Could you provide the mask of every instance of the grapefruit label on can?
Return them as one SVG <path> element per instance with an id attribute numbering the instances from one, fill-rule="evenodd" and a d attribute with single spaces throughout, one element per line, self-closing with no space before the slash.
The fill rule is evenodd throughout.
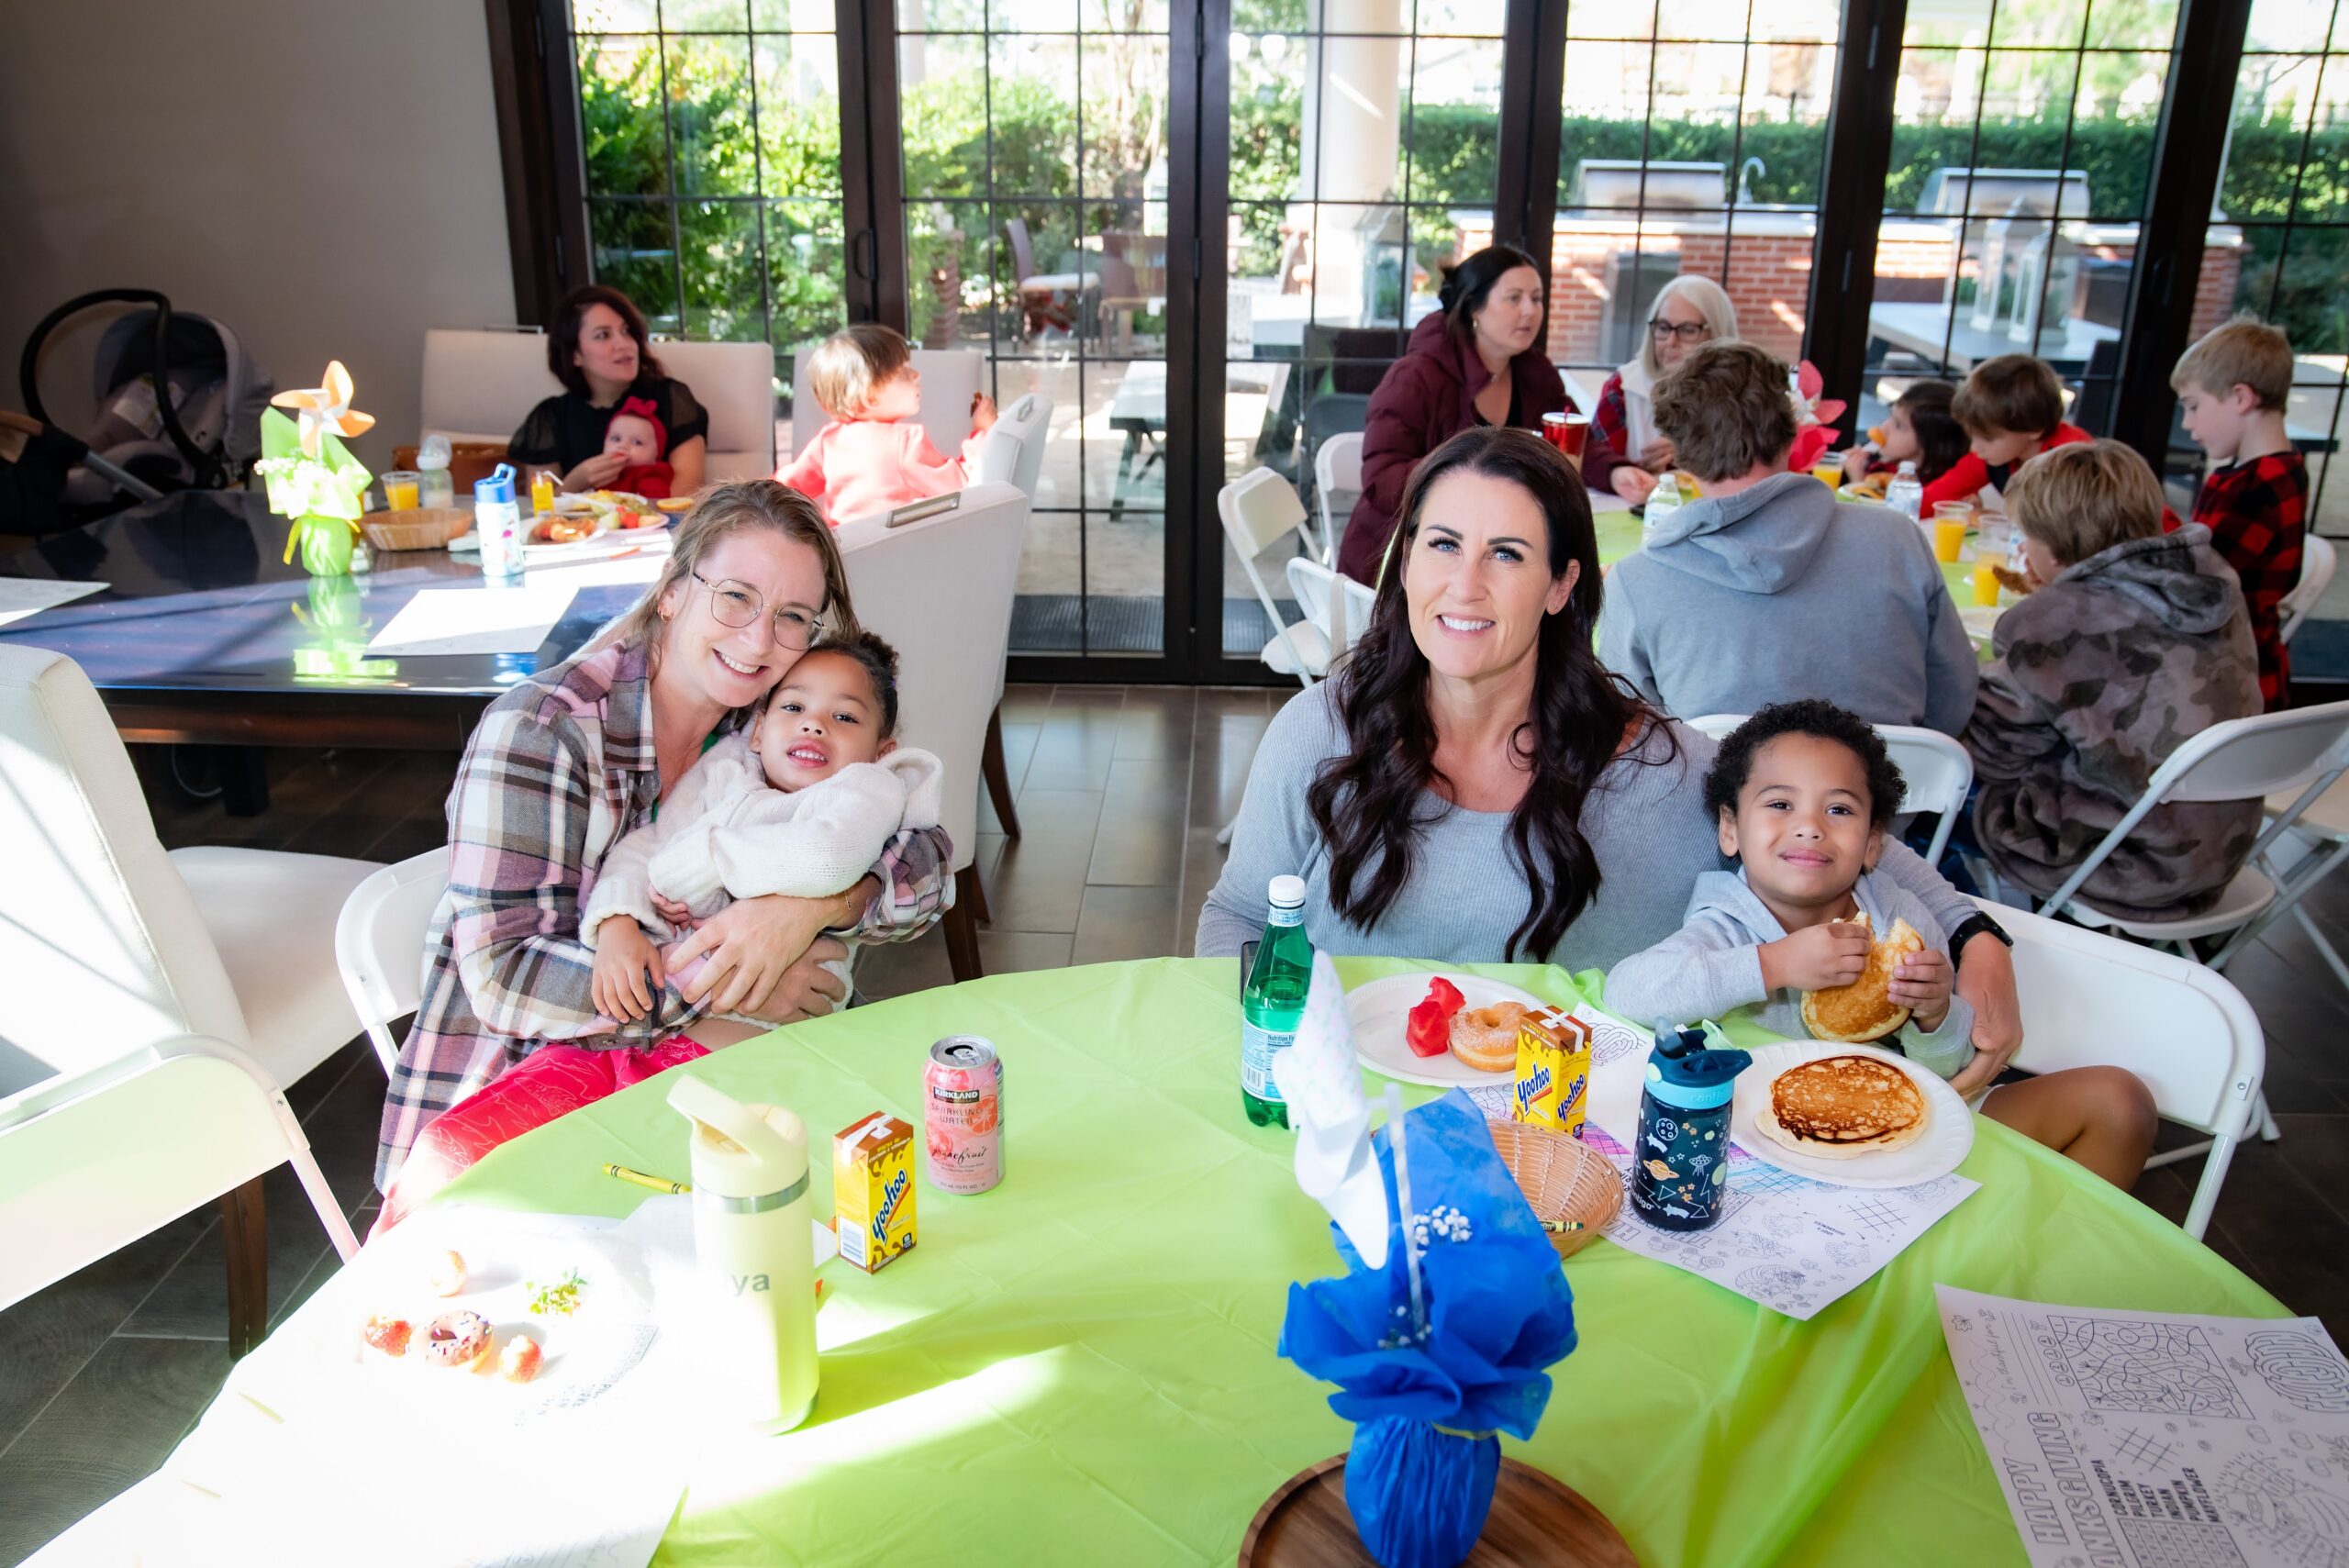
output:
<path id="1" fill-rule="evenodd" d="M 985 1192 L 1000 1183 L 1003 1175 L 1003 1063 L 993 1043 L 978 1037 L 960 1036 L 939 1040 L 931 1049 L 925 1073 L 925 1138 L 930 1184 L 940 1192 L 959 1195 Z"/>

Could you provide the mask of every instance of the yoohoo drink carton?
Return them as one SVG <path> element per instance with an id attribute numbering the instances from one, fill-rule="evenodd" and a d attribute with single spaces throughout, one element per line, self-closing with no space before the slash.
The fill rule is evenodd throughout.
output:
<path id="1" fill-rule="evenodd" d="M 1585 1122 L 1592 1060 L 1592 1036 L 1588 1026 L 1556 1007 L 1527 1015 L 1519 1030 L 1517 1064 L 1512 1100 L 1512 1118 L 1580 1138 Z"/>
<path id="2" fill-rule="evenodd" d="M 834 1141 L 835 1229 L 841 1259 L 872 1273 L 916 1245 L 915 1194 L 912 1166 L 913 1129 L 908 1122 L 884 1113 L 874 1113 L 836 1134 Z"/>

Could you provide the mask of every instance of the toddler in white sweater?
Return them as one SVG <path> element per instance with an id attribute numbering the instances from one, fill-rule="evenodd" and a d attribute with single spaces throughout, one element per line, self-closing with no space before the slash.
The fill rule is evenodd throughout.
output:
<path id="1" fill-rule="evenodd" d="M 853 640 L 812 648 L 791 667 L 751 724 L 714 743 L 661 804 L 651 823 L 615 843 L 592 885 L 581 922 L 583 940 L 596 954 L 591 989 L 598 1011 L 618 1020 L 643 1017 L 664 982 L 663 945 L 685 933 L 662 916 L 661 902 L 705 920 L 734 899 L 771 895 L 817 898 L 843 892 L 869 871 L 901 828 L 934 827 L 940 820 L 942 764 L 931 752 L 896 745 L 896 654 L 885 641 L 866 632 Z M 841 960 L 829 967 L 847 984 L 849 964 Z M 684 984 L 691 974 L 666 971 L 666 979 Z"/>

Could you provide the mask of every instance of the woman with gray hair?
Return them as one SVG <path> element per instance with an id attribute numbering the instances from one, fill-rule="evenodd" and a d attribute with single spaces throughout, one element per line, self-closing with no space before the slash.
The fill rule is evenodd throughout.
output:
<path id="1" fill-rule="evenodd" d="M 1638 355 L 1622 365 L 1602 384 L 1584 458 L 1585 480 L 1593 490 L 1609 490 L 1636 505 L 1644 502 L 1660 474 L 1675 465 L 1675 445 L 1655 425 L 1653 406 L 1654 384 L 1703 344 L 1736 339 L 1739 329 L 1735 310 L 1725 292 L 1709 277 L 1684 273 L 1671 280 L 1657 295 L 1650 310 Z"/>

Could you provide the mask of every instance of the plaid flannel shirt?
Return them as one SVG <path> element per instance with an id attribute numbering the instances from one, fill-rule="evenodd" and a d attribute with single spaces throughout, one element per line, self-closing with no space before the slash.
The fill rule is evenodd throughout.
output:
<path id="1" fill-rule="evenodd" d="M 2248 609 L 2258 659 L 2259 685 L 2264 705 L 2270 712 L 2284 706 L 2289 684 L 2288 651 L 2281 639 L 2281 602 L 2298 584 L 2302 571 L 2308 492 L 2305 462 L 2297 451 L 2267 455 L 2214 470 L 2205 479 L 2193 507 L 2192 519 L 2210 528 L 2216 549 L 2239 576 Z"/>
<path id="2" fill-rule="evenodd" d="M 1626 463 L 1636 463 L 1638 454 L 1628 451 L 1628 406 L 1620 373 L 1612 373 L 1604 383 L 1591 416 L 1591 426 L 1586 440 L 1583 467 L 1586 484 L 1594 492 L 1609 492 L 1614 469 Z"/>
<path id="3" fill-rule="evenodd" d="M 650 1016 L 613 1031 L 590 996 L 594 953 L 579 940 L 578 917 L 604 858 L 617 840 L 648 822 L 661 794 L 644 649 L 613 643 L 544 672 L 494 702 L 470 740 L 449 800 L 450 882 L 428 929 L 420 1004 L 390 1082 L 379 1139 L 377 1187 L 386 1191 L 419 1132 L 436 1117 L 547 1041 L 608 1047 L 650 1045 L 688 1025 L 705 1010 L 666 985 Z M 947 906 L 952 845 L 940 828 L 898 833 L 875 869 L 885 889 L 849 936 L 858 941 L 897 941 L 921 935 Z"/>

